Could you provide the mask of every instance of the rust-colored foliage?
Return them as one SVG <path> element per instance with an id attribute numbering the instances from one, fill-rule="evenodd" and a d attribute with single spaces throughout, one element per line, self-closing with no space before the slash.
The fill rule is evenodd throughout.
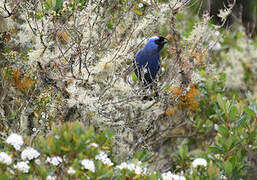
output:
<path id="1" fill-rule="evenodd" d="M 11 39 L 11 34 L 8 32 L 4 32 L 2 35 L 1 41 L 2 40 L 6 42 L 10 41 Z"/>
<path id="2" fill-rule="evenodd" d="M 168 108 L 167 110 L 166 108 L 165 115 L 169 116 L 170 115 L 174 115 L 175 114 L 175 110 L 171 108 Z"/>
<path id="3" fill-rule="evenodd" d="M 195 56 L 196 62 L 196 64 L 201 66 L 202 65 L 204 64 L 205 59 L 207 51 L 205 49 L 201 52 L 193 52 L 192 54 L 194 58 Z"/>
<path id="4" fill-rule="evenodd" d="M 70 38 L 68 34 L 67 33 L 63 31 L 62 33 L 62 31 L 58 31 L 56 35 L 57 35 L 57 36 L 61 42 L 61 43 L 66 44 L 70 42 Z"/>
<path id="5" fill-rule="evenodd" d="M 168 90 L 171 92 L 172 90 L 172 97 L 174 98 L 178 98 L 179 102 L 178 103 L 178 107 L 181 108 L 186 108 L 190 110 L 197 110 L 198 108 L 198 100 L 196 99 L 200 94 L 197 88 L 196 89 L 196 84 L 192 84 L 190 87 L 190 88 L 184 95 L 183 89 L 180 87 L 172 87 Z"/>
<path id="6" fill-rule="evenodd" d="M 17 87 L 21 92 L 25 92 L 27 91 L 34 85 L 35 81 L 33 79 L 32 81 L 28 74 L 21 75 L 21 73 L 16 69 L 15 69 L 13 74 L 13 78 L 15 87 Z"/>

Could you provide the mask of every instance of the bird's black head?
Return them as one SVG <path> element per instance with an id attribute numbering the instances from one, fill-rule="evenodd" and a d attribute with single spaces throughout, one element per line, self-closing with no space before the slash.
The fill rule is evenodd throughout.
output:
<path id="1" fill-rule="evenodd" d="M 146 45 L 145 44 L 144 50 L 151 54 L 158 53 L 160 52 L 164 45 L 165 43 L 166 45 L 167 41 L 164 37 L 157 35 L 156 35 L 151 38 L 149 40 Z"/>
<path id="2" fill-rule="evenodd" d="M 156 44 L 162 46 L 167 43 L 167 41 L 164 37 L 160 36 L 156 36 L 158 37 L 155 41 Z"/>

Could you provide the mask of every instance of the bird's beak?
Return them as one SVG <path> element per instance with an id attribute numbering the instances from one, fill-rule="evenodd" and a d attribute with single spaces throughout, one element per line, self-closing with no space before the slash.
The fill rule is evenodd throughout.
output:
<path id="1" fill-rule="evenodd" d="M 167 39 L 164 38 L 163 43 L 164 44 L 166 44 L 168 42 Z"/>

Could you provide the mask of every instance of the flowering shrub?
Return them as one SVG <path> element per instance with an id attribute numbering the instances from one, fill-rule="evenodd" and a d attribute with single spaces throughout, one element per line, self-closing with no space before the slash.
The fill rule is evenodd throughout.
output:
<path id="1" fill-rule="evenodd" d="M 6 143 L 12 145 L 15 149 L 16 150 L 20 150 L 20 149 L 24 142 L 23 143 L 23 139 L 22 136 L 19 135 L 15 133 L 11 134 L 6 140 Z"/>
<path id="2" fill-rule="evenodd" d="M 123 179 L 125 177 L 138 179 L 145 177 L 158 178 L 160 173 L 152 172 L 147 168 L 146 163 L 143 163 L 135 159 L 130 162 L 123 162 L 121 163 L 115 162 L 109 157 L 112 157 L 112 134 L 107 131 L 102 131 L 96 132 L 91 128 L 86 128 L 80 123 L 67 123 L 57 128 L 45 138 L 44 137 L 40 137 L 36 140 L 37 142 L 35 149 L 31 147 L 27 147 L 20 153 L 14 149 L 12 149 L 6 145 L 3 150 L 8 150 L 15 155 L 12 158 L 4 152 L 0 152 L 0 163 L 2 164 L 0 169 L 3 173 L 5 169 L 7 171 L 0 176 L 15 177 L 17 172 L 20 178 L 35 177 L 39 178 L 54 179 L 57 177 L 62 179 L 66 177 L 79 178 L 86 176 L 91 179 L 99 177 Z M 183 179 L 183 177 L 178 175 L 172 174 L 170 172 L 162 175 L 163 178 L 177 177 Z M 13 134 L 6 139 L 14 138 Z M 11 161 L 18 161 L 15 164 Z M 27 161 L 19 161 L 27 159 Z"/>

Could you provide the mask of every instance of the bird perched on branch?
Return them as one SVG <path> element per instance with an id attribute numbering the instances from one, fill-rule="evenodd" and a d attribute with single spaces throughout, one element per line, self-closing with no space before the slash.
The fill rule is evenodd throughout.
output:
<path id="1" fill-rule="evenodd" d="M 148 87 L 152 89 L 153 84 L 157 74 L 160 68 L 160 54 L 161 50 L 163 47 L 167 42 L 167 41 L 164 37 L 157 35 L 156 35 L 149 39 L 149 40 L 145 46 L 140 50 L 137 52 L 136 57 L 134 61 L 134 71 L 139 81 L 143 82 L 144 86 L 144 87 L 148 88 Z"/>

